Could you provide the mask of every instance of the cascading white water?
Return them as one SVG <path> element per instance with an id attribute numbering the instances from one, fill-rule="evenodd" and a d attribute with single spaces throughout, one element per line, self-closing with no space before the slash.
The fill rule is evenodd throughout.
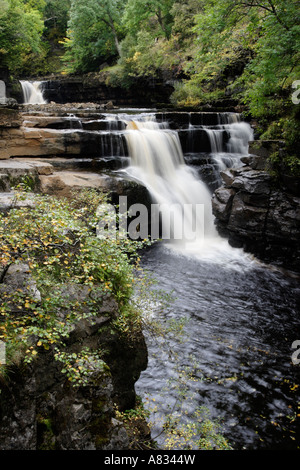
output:
<path id="1" fill-rule="evenodd" d="M 245 258 L 244 254 L 239 250 L 231 248 L 227 240 L 219 236 L 214 224 L 214 217 L 212 213 L 211 194 L 206 184 L 199 178 L 199 174 L 191 167 L 185 164 L 178 132 L 171 130 L 165 122 L 158 123 L 154 115 L 148 113 L 135 116 L 122 115 L 122 119 L 127 122 L 126 131 L 124 132 L 130 157 L 130 166 L 124 170 L 129 176 L 145 186 L 153 198 L 153 203 L 159 205 L 162 221 L 162 225 L 170 235 L 169 240 L 173 243 L 168 243 L 168 247 L 186 255 L 196 256 L 207 262 L 232 264 L 239 263 L 240 257 Z M 239 122 L 238 116 L 231 117 L 226 115 L 226 123 L 221 126 L 234 126 L 236 133 L 230 134 L 229 142 L 237 147 L 242 144 L 243 155 L 248 154 L 248 139 L 252 132 L 248 124 Z M 227 160 L 230 154 L 222 153 L 211 154 L 213 159 L 217 159 L 219 155 L 226 155 Z M 244 129 L 244 135 L 239 134 L 239 129 Z M 218 165 L 222 166 L 222 157 Z"/>
<path id="2" fill-rule="evenodd" d="M 248 149 L 249 141 L 253 140 L 253 131 L 251 127 L 248 123 L 244 122 L 236 122 L 231 124 L 228 130 L 230 131 L 230 138 L 227 144 L 227 151 L 230 153 L 236 153 L 245 155 L 248 154 Z"/>
<path id="3" fill-rule="evenodd" d="M 159 205 L 162 216 L 162 224 L 164 228 L 164 222 L 168 224 L 173 221 L 171 236 L 172 241 L 182 242 L 186 245 L 191 243 L 199 245 L 203 243 L 204 239 L 210 239 L 217 236 L 211 210 L 211 196 L 205 184 L 194 174 L 192 169 L 185 164 L 178 133 L 166 128 L 165 124 L 160 125 L 152 117 L 151 121 L 148 116 L 146 120 L 128 122 L 127 129 L 125 135 L 131 159 L 130 167 L 126 170 L 131 177 L 140 182 L 148 189 L 155 203 Z M 165 229 L 170 230 L 168 225 Z"/>
<path id="4" fill-rule="evenodd" d="M 36 81 L 32 82 L 28 81 L 20 81 L 22 88 L 24 100 L 24 104 L 45 104 L 46 102 L 44 99 L 41 87 L 42 86 L 42 82 Z"/>

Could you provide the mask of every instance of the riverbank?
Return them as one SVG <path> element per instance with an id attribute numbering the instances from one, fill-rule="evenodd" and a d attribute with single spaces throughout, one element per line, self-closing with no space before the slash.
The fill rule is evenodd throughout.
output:
<path id="1" fill-rule="evenodd" d="M 111 241 L 107 244 L 96 237 L 93 223 L 94 213 L 102 199 L 101 195 L 92 191 L 79 191 L 68 200 L 30 192 L 22 184 L 18 190 L 0 194 L 1 206 L 1 235 L 0 280 L 1 308 L 0 334 L 1 341 L 0 446 L 3 450 L 126 450 L 152 445 L 149 431 L 135 393 L 134 385 L 141 372 L 147 365 L 147 350 L 141 326 L 140 314 L 133 304 L 129 305 L 134 277 L 134 260 L 127 257 L 129 251 L 134 257 L 134 244 L 122 246 Z M 123 412 L 136 408 L 139 419 L 132 421 Z"/>

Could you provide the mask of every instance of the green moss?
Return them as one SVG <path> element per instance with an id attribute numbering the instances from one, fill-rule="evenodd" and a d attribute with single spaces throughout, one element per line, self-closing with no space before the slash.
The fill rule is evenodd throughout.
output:
<path id="1" fill-rule="evenodd" d="M 110 439 L 110 433 L 111 421 L 111 417 L 106 415 L 103 415 L 93 420 L 90 426 L 91 431 L 92 433 L 95 437 L 95 443 L 96 449 L 103 449 L 104 445 L 108 443 Z"/>

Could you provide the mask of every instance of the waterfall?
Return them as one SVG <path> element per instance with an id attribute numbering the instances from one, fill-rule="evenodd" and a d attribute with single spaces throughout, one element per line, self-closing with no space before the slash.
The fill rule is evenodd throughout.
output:
<path id="1" fill-rule="evenodd" d="M 129 120 L 125 134 L 130 158 L 130 166 L 126 170 L 130 177 L 142 183 L 149 191 L 155 204 L 159 205 L 162 221 L 163 232 L 170 230 L 170 221 L 172 221 L 170 239 L 181 245 L 194 244 L 201 245 L 205 239 L 209 239 L 216 236 L 216 232 L 211 209 L 211 197 L 207 187 L 185 163 L 178 133 L 167 128 L 165 123 L 158 124 L 153 116 L 137 120 Z"/>
<path id="2" fill-rule="evenodd" d="M 24 100 L 24 104 L 45 104 L 46 102 L 43 97 L 42 88 L 41 90 L 42 85 L 42 82 L 36 81 L 32 82 L 28 81 L 20 81 L 22 88 Z"/>
<path id="3" fill-rule="evenodd" d="M 249 124 L 240 120 L 239 114 L 233 113 L 224 113 L 214 113 L 214 115 L 208 119 L 208 122 L 204 123 L 205 115 L 202 118 L 200 123 L 193 124 L 190 119 L 188 128 L 187 151 L 189 153 L 193 153 L 202 152 L 209 153 L 213 156 L 219 154 L 233 154 L 236 158 L 238 154 L 243 155 L 248 154 L 248 144 L 250 140 L 253 140 L 253 130 Z M 206 137 L 207 143 L 203 147 L 203 133 Z"/>
<path id="4" fill-rule="evenodd" d="M 209 139 L 211 148 L 211 153 L 214 154 L 219 153 L 223 151 L 223 129 L 216 129 L 218 130 L 212 129 L 207 129 L 209 128 L 205 129 Z"/>

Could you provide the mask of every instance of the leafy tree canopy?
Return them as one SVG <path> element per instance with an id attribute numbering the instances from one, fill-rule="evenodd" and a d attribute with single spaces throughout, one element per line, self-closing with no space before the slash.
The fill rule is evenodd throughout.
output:
<path id="1" fill-rule="evenodd" d="M 70 19 L 68 25 L 67 37 L 65 44 L 67 51 L 65 59 L 68 65 L 69 70 L 86 71 L 97 70 L 102 62 L 112 57 L 120 55 L 119 39 L 122 35 L 121 19 L 123 8 L 123 2 L 119 0 L 71 0 Z"/>

